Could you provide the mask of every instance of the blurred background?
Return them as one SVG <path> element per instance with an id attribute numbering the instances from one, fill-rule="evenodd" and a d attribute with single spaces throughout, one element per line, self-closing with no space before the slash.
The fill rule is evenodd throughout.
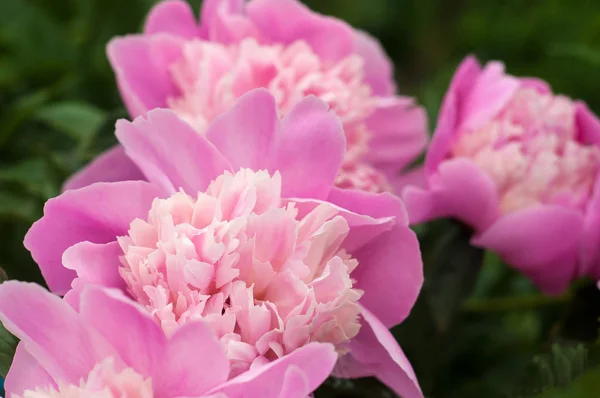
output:
<path id="1" fill-rule="evenodd" d="M 115 143 L 113 128 L 116 119 L 126 117 L 104 49 L 110 37 L 140 31 L 145 16 L 154 0 L 0 0 L 0 266 L 10 278 L 42 281 L 21 241 L 30 224 L 41 216 L 44 200 L 59 193 L 62 181 L 104 149 Z M 394 332 L 411 360 L 428 397 L 530 397 L 600 397 L 600 368 L 596 368 L 595 351 L 589 344 L 597 339 L 600 300 L 594 286 L 584 282 L 562 297 L 541 298 L 527 281 L 504 267 L 496 257 L 468 247 L 466 234 L 460 227 L 445 221 L 419 229 L 429 278 L 427 288 L 409 320 Z M 306 0 L 312 9 L 340 18 L 378 37 L 394 62 L 400 93 L 415 96 L 428 109 L 433 127 L 442 96 L 457 65 L 464 56 L 471 53 L 483 60 L 503 60 L 511 74 L 539 76 L 549 81 L 555 91 L 586 101 L 593 111 L 600 112 L 600 2 L 590 0 L 498 1 L 462 0 Z M 317 393 L 317 398 L 393 396 L 371 379 L 351 383 L 332 380 Z M 199 10 L 200 1 L 190 2 Z"/>

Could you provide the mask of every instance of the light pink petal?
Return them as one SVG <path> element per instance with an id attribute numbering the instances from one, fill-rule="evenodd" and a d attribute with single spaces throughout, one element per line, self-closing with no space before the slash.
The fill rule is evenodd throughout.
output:
<path id="1" fill-rule="evenodd" d="M 161 387 L 154 389 L 156 396 L 198 396 L 213 388 L 226 382 L 229 372 L 229 362 L 222 346 L 215 336 L 213 330 L 202 322 L 196 321 L 187 323 L 178 329 L 169 341 L 161 369 L 161 374 L 154 374 L 153 378 L 157 380 Z"/>
<path id="2" fill-rule="evenodd" d="M 11 333 L 20 339 L 26 350 L 48 373 L 55 380 L 59 380 L 66 383 L 77 384 L 81 378 L 86 376 L 96 363 L 110 356 L 119 361 L 117 353 L 79 317 L 75 310 L 59 297 L 52 294 L 35 284 L 12 281 L 8 281 L 0 285 L 0 320 Z"/>
<path id="3" fill-rule="evenodd" d="M 460 116 L 460 107 L 463 106 L 470 91 L 481 73 L 481 68 L 474 56 L 468 56 L 459 66 L 452 80 L 443 100 L 437 122 L 435 131 L 430 144 L 425 162 L 425 170 L 428 175 L 436 171 L 439 164 L 446 157 L 453 138 L 461 121 Z"/>
<path id="4" fill-rule="evenodd" d="M 447 217 L 455 218 L 469 225 L 479 231 L 483 230 L 496 220 L 499 215 L 499 205 L 495 185 L 476 165 L 469 160 L 461 158 L 444 161 L 439 167 L 438 173 L 430 178 L 428 188 L 423 190 L 412 186 L 405 189 L 403 193 L 403 197 L 410 219 L 411 224 L 419 224 L 436 218 Z"/>
<path id="5" fill-rule="evenodd" d="M 25 237 L 24 244 L 39 266 L 48 285 L 53 292 L 63 295 L 69 290 L 72 281 L 76 272 L 63 267 L 61 260 L 64 250 L 79 242 L 88 241 L 95 243 L 107 243 L 115 240 L 117 236 L 126 234 L 133 219 L 146 216 L 153 200 L 162 194 L 156 187 L 146 182 L 138 181 L 126 181 L 111 183 L 99 183 L 80 189 L 67 191 L 58 197 L 49 200 L 44 207 L 44 216 L 33 225 Z"/>
<path id="6" fill-rule="evenodd" d="M 359 333 L 349 344 L 350 352 L 340 358 L 335 370 L 335 375 L 339 377 L 354 378 L 372 376 L 376 377 L 403 398 L 422 398 L 423 396 L 415 374 L 408 360 L 394 338 L 385 326 L 371 313 L 363 308 L 362 315 L 364 321 Z"/>
<path id="7" fill-rule="evenodd" d="M 576 104 L 576 123 L 579 134 L 578 139 L 584 144 L 600 146 L 600 120 L 588 107 L 585 103 L 578 101 Z"/>
<path id="8" fill-rule="evenodd" d="M 151 9 L 147 17 L 144 28 L 144 33 L 148 35 L 159 33 L 167 33 L 176 35 L 187 39 L 191 39 L 199 35 L 199 31 L 193 11 L 187 2 L 180 0 L 167 0 L 159 3 Z"/>
<path id="9" fill-rule="evenodd" d="M 364 81 L 371 86 L 373 94 L 380 96 L 390 96 L 394 94 L 396 90 L 394 79 L 394 74 L 393 65 L 379 41 L 367 33 L 362 31 L 354 31 L 354 52 L 362 57 L 364 61 L 364 72 L 365 74 Z"/>
<path id="10" fill-rule="evenodd" d="M 380 101 L 379 106 L 367 121 L 367 126 L 372 135 L 369 144 L 369 152 L 366 158 L 377 167 L 389 165 L 394 165 L 399 170 L 406 166 L 420 155 L 427 145 L 428 139 L 428 124 L 426 112 L 423 108 L 418 106 L 408 98 L 398 97 L 384 101 Z"/>
<path id="11" fill-rule="evenodd" d="M 199 134 L 189 125 L 177 117 L 174 112 L 164 109 L 156 109 L 148 112 L 147 117 L 138 117 L 132 122 L 121 120 L 117 121 L 116 136 L 125 148 L 127 154 L 140 168 L 149 180 L 163 188 L 166 192 L 173 193 L 182 188 L 189 194 L 195 195 L 198 191 L 203 191 L 210 182 L 227 170 L 231 170 L 230 164 L 218 150 L 203 136 Z"/>
<path id="12" fill-rule="evenodd" d="M 140 373 L 151 377 L 153 381 L 153 390 L 156 396 L 193 396 L 201 394 L 226 380 L 229 366 L 222 348 L 208 327 L 201 323 L 190 323 L 180 328 L 169 341 L 159 326 L 152 318 L 149 312 L 116 290 L 109 290 L 89 286 L 82 293 L 80 308 L 81 315 L 103 335 L 119 352 L 125 363 Z"/>
<path id="13" fill-rule="evenodd" d="M 285 376 L 291 368 L 302 372 L 307 381 L 308 391 L 314 391 L 330 374 L 337 359 L 337 355 L 332 345 L 319 343 L 310 343 L 299 348 L 277 360 L 265 365 L 254 368 L 234 378 L 211 392 L 216 393 L 220 392 L 225 394 L 230 398 L 260 397 L 265 398 L 283 398 L 282 391 L 289 387 L 290 379 Z"/>
<path id="14" fill-rule="evenodd" d="M 549 84 L 545 81 L 541 79 L 533 77 L 519 77 L 520 86 L 524 88 L 532 88 L 543 94 L 551 94 L 552 90 Z"/>
<path id="15" fill-rule="evenodd" d="M 119 145 L 101 154 L 90 163 L 72 176 L 66 181 L 63 187 L 63 191 L 85 187 L 97 182 L 112 182 L 136 180 L 145 180 L 144 176 L 139 169 L 126 155 L 123 147 Z"/>
<path id="16" fill-rule="evenodd" d="M 324 60 L 334 62 L 346 57 L 354 51 L 354 33 L 351 27 L 342 21 L 331 17 L 323 16 L 313 12 L 299 1 L 293 0 L 253 0 L 247 4 L 247 12 L 248 16 L 258 28 L 266 40 L 275 43 L 290 44 L 299 40 L 307 42 L 319 57 Z"/>
<path id="17" fill-rule="evenodd" d="M 334 184 L 335 179 L 341 166 L 345 150 L 345 138 L 342 126 L 339 120 L 328 108 L 326 104 L 313 96 L 309 96 L 300 101 L 282 121 L 282 130 L 275 141 L 272 155 L 269 161 L 269 172 L 279 171 L 282 177 L 282 196 L 321 199 L 325 198 Z M 283 4 L 290 0 L 283 0 Z"/>
<path id="18" fill-rule="evenodd" d="M 558 293 L 568 286 L 568 282 L 577 274 L 576 264 L 579 246 L 584 226 L 584 219 L 579 211 L 560 206 L 544 206 L 535 207 L 505 215 L 496 222 L 489 228 L 473 238 L 472 243 L 478 246 L 484 247 L 496 252 L 508 263 L 526 273 L 535 280 L 546 293 Z"/>
<path id="19" fill-rule="evenodd" d="M 53 379 L 35 359 L 27 352 L 23 343 L 19 343 L 14 356 L 4 384 L 5 390 L 9 395 L 16 394 L 20 395 L 24 390 L 33 389 L 37 386 L 55 386 Z"/>
<path id="20" fill-rule="evenodd" d="M 152 109 L 167 106 L 167 98 L 179 94 L 173 82 L 170 72 L 170 66 L 175 61 L 180 58 L 184 39 L 177 36 L 166 34 L 155 34 L 146 36 L 130 36 L 114 39 L 108 44 L 107 53 L 111 65 L 115 73 L 118 86 L 123 100 L 132 118 L 142 115 Z"/>
<path id="21" fill-rule="evenodd" d="M 230 162 L 233 169 L 248 168 L 255 170 L 265 167 L 275 135 L 280 128 L 274 96 L 264 89 L 256 89 L 240 97 L 232 109 L 221 115 L 212 123 L 205 135 L 212 143 Z"/>
<path id="22" fill-rule="evenodd" d="M 305 374 L 302 371 L 302 370 L 294 366 L 290 366 L 284 375 L 284 379 L 282 388 L 279 394 L 279 398 L 306 398 L 311 392 L 309 385 L 309 381 Z"/>
<path id="23" fill-rule="evenodd" d="M 287 199 L 295 202 L 301 218 L 321 204 L 325 203 L 336 208 L 341 216 L 345 219 L 350 228 L 349 234 L 344 241 L 343 247 L 350 252 L 357 250 L 383 233 L 390 230 L 396 225 L 406 225 L 408 219 L 401 202 L 399 198 L 389 193 L 376 194 L 362 191 L 333 188 L 327 202 L 311 199 L 291 198 Z"/>
<path id="24" fill-rule="evenodd" d="M 120 264 L 119 257 L 124 254 L 117 241 L 110 242 L 105 244 L 98 244 L 86 241 L 74 244 L 64 252 L 62 259 L 64 267 L 75 271 L 79 280 L 88 283 L 97 284 L 106 287 L 112 287 L 126 290 L 126 285 L 118 270 Z"/>
<path id="25" fill-rule="evenodd" d="M 250 37 L 261 38 L 262 36 L 252 21 L 245 16 L 245 0 L 203 0 L 202 5 L 200 31 L 200 35 L 203 39 L 217 42 L 227 44 L 238 42 L 246 37 Z"/>
<path id="26" fill-rule="evenodd" d="M 360 300 L 361 305 L 369 310 L 387 327 L 392 327 L 403 321 L 409 314 L 417 298 L 423 283 L 423 265 L 418 240 L 415 233 L 407 226 L 398 225 L 390 231 L 384 233 L 352 254 L 358 260 L 359 264 L 351 277 L 357 281 L 356 288 L 365 291 Z"/>
<path id="27" fill-rule="evenodd" d="M 461 119 L 460 127 L 468 129 L 475 129 L 494 117 L 506 106 L 517 90 L 520 85 L 519 79 L 509 75 L 505 74 L 503 64 L 499 62 L 489 62 L 484 68 L 478 78 L 464 102 L 459 104 Z"/>

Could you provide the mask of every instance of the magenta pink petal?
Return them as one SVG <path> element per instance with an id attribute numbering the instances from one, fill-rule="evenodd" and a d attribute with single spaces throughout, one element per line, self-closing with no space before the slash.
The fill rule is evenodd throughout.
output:
<path id="1" fill-rule="evenodd" d="M 119 356 L 106 342 L 83 322 L 74 309 L 59 297 L 51 294 L 40 286 L 35 284 L 12 281 L 8 281 L 0 285 L 0 320 L 11 333 L 20 339 L 26 350 L 48 373 L 55 380 L 59 380 L 66 383 L 78 384 L 81 378 L 86 376 L 96 363 L 103 359 L 111 356 L 118 360 Z M 66 353 L 77 353 L 77 355 L 63 355 Z"/>
<path id="2" fill-rule="evenodd" d="M 394 165 L 399 170 L 406 166 L 420 155 L 427 145 L 428 139 L 428 125 L 427 116 L 424 109 L 416 105 L 412 100 L 402 97 L 397 97 L 379 101 L 379 105 L 367 121 L 367 126 L 372 135 L 369 144 L 369 153 L 367 157 L 369 161 L 377 166 Z"/>
<path id="3" fill-rule="evenodd" d="M 588 203 L 585 215 L 579 261 L 579 269 L 578 276 L 588 276 L 597 275 L 600 268 L 599 264 L 600 256 L 600 174 L 596 178 L 592 195 Z"/>
<path id="4" fill-rule="evenodd" d="M 337 357 L 332 345 L 319 343 L 311 343 L 299 348 L 277 360 L 265 365 L 254 368 L 234 378 L 210 392 L 217 393 L 224 393 L 230 398 L 258 397 L 265 398 L 284 398 L 281 394 L 289 386 L 285 385 L 290 382 L 289 378 L 285 379 L 289 369 L 297 369 L 303 373 L 307 381 L 308 391 L 314 391 L 330 374 L 335 364 Z"/>
<path id="5" fill-rule="evenodd" d="M 365 82 L 371 86 L 373 94 L 380 96 L 391 96 L 395 93 L 396 89 L 394 81 L 394 74 L 393 65 L 382 46 L 376 39 L 365 32 L 361 31 L 354 31 L 354 43 L 355 47 L 354 52 L 360 56 L 364 61 Z"/>
<path id="6" fill-rule="evenodd" d="M 33 225 L 25 237 L 24 244 L 39 266 L 48 285 L 53 292 L 64 295 L 70 288 L 75 272 L 64 267 L 61 260 L 64 250 L 79 242 L 88 241 L 95 243 L 107 243 L 113 241 L 117 236 L 126 234 L 133 219 L 146 216 L 153 200 L 163 194 L 156 187 L 146 182 L 138 181 L 126 181 L 113 183 L 99 183 L 77 190 L 70 190 L 47 202 L 44 208 L 44 216 Z"/>
<path id="7" fill-rule="evenodd" d="M 415 233 L 406 226 L 398 225 L 390 231 L 384 233 L 358 250 L 352 253 L 360 264 L 351 275 L 357 282 L 355 286 L 365 292 L 360 300 L 361 305 L 369 310 L 387 327 L 392 327 L 403 321 L 409 314 L 417 298 L 423 283 L 423 265 L 418 240 Z"/>
<path id="8" fill-rule="evenodd" d="M 423 190 L 426 186 L 426 181 L 425 174 L 423 166 L 419 166 L 414 168 L 410 170 L 399 173 L 393 173 L 387 172 L 386 174 L 388 181 L 393 188 L 392 192 L 400 196 L 403 194 L 405 188 L 412 186 Z"/>
<path id="9" fill-rule="evenodd" d="M 147 17 L 144 28 L 144 33 L 148 35 L 159 33 L 167 33 L 176 35 L 187 39 L 191 39 L 199 35 L 199 29 L 193 11 L 187 2 L 180 0 L 167 0 L 159 3 L 151 9 Z"/>
<path id="10" fill-rule="evenodd" d="M 139 117 L 132 122 L 122 120 L 118 120 L 115 134 L 125 149 L 127 154 L 140 168 L 148 179 L 162 188 L 167 192 L 173 193 L 182 188 L 189 194 L 194 194 L 205 189 L 210 182 L 227 170 L 231 170 L 231 166 L 225 157 L 203 136 L 199 134 L 189 125 L 177 117 L 174 112 L 164 109 L 155 109 L 148 113 L 147 118 Z"/>
<path id="11" fill-rule="evenodd" d="M 256 170 L 266 167 L 266 162 L 270 154 L 272 144 L 280 126 L 274 97 L 266 89 L 256 89 L 240 97 L 232 109 L 219 116 L 211 125 L 205 135 L 212 143 L 231 163 L 232 168 L 237 171 L 241 168 L 250 168 Z"/>
<path id="12" fill-rule="evenodd" d="M 247 14 L 268 41 L 277 43 L 290 44 L 298 40 L 302 40 L 308 43 L 321 59 L 334 62 L 346 57 L 354 51 L 354 33 L 351 27 L 345 23 L 335 18 L 320 15 L 313 12 L 299 1 L 293 0 L 253 0 L 247 4 Z"/>
<path id="13" fill-rule="evenodd" d="M 561 276 L 568 274 L 569 278 L 557 281 L 552 278 L 544 278 L 543 283 L 540 287 L 547 290 L 556 290 L 555 282 L 563 286 L 573 277 L 577 274 L 576 263 L 581 238 L 584 226 L 584 220 L 582 214 L 577 210 L 559 206 L 543 205 L 508 214 L 501 218 L 489 228 L 473 238 L 473 244 L 487 248 L 498 253 L 508 263 L 527 273 L 548 273 L 553 267 L 548 267 L 549 264 L 555 264 L 558 259 L 560 263 Z"/>
<path id="14" fill-rule="evenodd" d="M 455 218 L 469 225 L 477 230 L 482 231 L 495 221 L 499 215 L 499 205 L 494 183 L 471 161 L 463 158 L 456 158 L 442 163 L 437 174 L 432 176 L 429 181 L 429 187 L 423 190 L 412 186 L 405 189 L 403 193 L 403 197 L 410 219 L 411 224 L 416 224 L 428 221 L 435 218 L 448 217 Z"/>
<path id="15" fill-rule="evenodd" d="M 148 36 L 130 36 L 114 39 L 107 45 L 107 52 L 109 60 L 115 73 L 120 92 L 131 117 L 134 118 L 147 112 L 153 108 L 167 107 L 167 97 L 179 94 L 170 75 L 170 65 L 181 56 L 182 46 L 185 40 L 177 36 L 166 34 L 155 34 Z"/>
<path id="16" fill-rule="evenodd" d="M 313 96 L 309 96 L 300 101 L 282 121 L 282 131 L 276 138 L 268 168 L 270 172 L 280 171 L 282 178 L 282 195 L 286 197 L 299 197 L 321 199 L 327 197 L 341 166 L 345 149 L 345 138 L 342 126 L 339 120 L 332 112 L 328 111 L 327 105 Z M 283 4 L 289 0 L 283 0 Z"/>
<path id="17" fill-rule="evenodd" d="M 144 176 L 139 169 L 126 155 L 123 147 L 119 145 L 101 154 L 90 163 L 68 179 L 63 186 L 63 191 L 71 189 L 78 189 L 92 184 L 98 182 L 112 182 L 136 180 L 145 180 Z"/>
<path id="18" fill-rule="evenodd" d="M 26 350 L 24 345 L 21 341 L 18 345 L 10 367 L 4 383 L 5 390 L 13 394 L 21 394 L 28 389 L 35 389 L 36 386 L 55 386 L 54 380 L 35 359 Z"/>
<path id="19" fill-rule="evenodd" d="M 105 244 L 98 244 L 86 241 L 77 243 L 67 249 L 62 256 L 62 260 L 64 267 L 74 270 L 77 274 L 78 279 L 83 282 L 97 284 L 106 287 L 112 287 L 126 290 L 126 285 L 119 273 L 120 257 L 124 254 L 117 241 L 113 241 Z"/>
<path id="20" fill-rule="evenodd" d="M 551 94 L 552 90 L 549 84 L 545 81 L 541 79 L 533 77 L 519 77 L 520 86 L 524 88 L 532 88 L 543 94 Z"/>
<path id="21" fill-rule="evenodd" d="M 151 376 L 156 396 L 192 396 L 199 395 L 221 383 L 227 379 L 229 365 L 221 346 L 213 335 L 211 330 L 202 323 L 189 323 L 181 328 L 167 341 L 163 331 L 146 310 L 116 290 L 111 291 L 89 286 L 82 292 L 80 308 L 81 316 L 102 334 L 117 350 L 125 362 L 139 373 Z"/>
<path id="22" fill-rule="evenodd" d="M 520 85 L 519 79 L 504 73 L 504 65 L 499 62 L 489 62 L 482 71 L 465 100 L 461 99 L 460 108 L 461 120 L 459 129 L 475 129 L 494 117 L 505 107 Z"/>
<path id="23" fill-rule="evenodd" d="M 461 112 L 460 108 L 466 100 L 469 93 L 481 72 L 481 68 L 477 60 L 472 56 L 468 56 L 460 64 L 452 80 L 448 90 L 443 100 L 437 122 L 437 125 L 430 144 L 425 162 L 425 170 L 428 175 L 436 171 L 439 164 L 447 155 L 448 150 L 456 130 L 461 122 Z"/>
<path id="24" fill-rule="evenodd" d="M 408 360 L 399 345 L 386 327 L 372 314 L 367 310 L 363 308 L 362 315 L 364 321 L 359 333 L 351 342 L 349 346 L 350 352 L 340 358 L 334 372 L 337 377 L 354 378 L 372 376 L 376 377 L 403 398 L 423 398 L 416 376 Z"/>
<path id="25" fill-rule="evenodd" d="M 228 16 L 238 16 L 235 14 L 242 14 L 246 0 L 204 0 L 202 4 L 200 20 L 200 36 L 204 39 L 216 40 L 215 31 L 218 30 L 221 23 L 222 14 L 224 13 Z"/>
<path id="26" fill-rule="evenodd" d="M 584 102 L 578 101 L 576 104 L 576 119 L 577 129 L 581 135 L 577 138 L 584 144 L 600 146 L 600 120 L 588 107 Z"/>

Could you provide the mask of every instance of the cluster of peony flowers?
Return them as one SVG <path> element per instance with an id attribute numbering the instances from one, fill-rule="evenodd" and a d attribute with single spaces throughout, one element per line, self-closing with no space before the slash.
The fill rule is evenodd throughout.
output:
<path id="1" fill-rule="evenodd" d="M 340 21 L 313 13 L 297 0 L 204 0 L 199 24 L 186 2 L 167 0 L 157 5 L 148 16 L 143 34 L 113 39 L 107 50 L 123 100 L 133 121 L 119 120 L 114 131 L 119 143 L 66 182 L 64 192 L 46 203 L 43 217 L 32 226 L 24 242 L 40 269 L 50 290 L 15 280 L 0 285 L 0 322 L 21 340 L 5 383 L 9 398 L 184 398 L 307 398 L 329 375 L 348 378 L 374 376 L 403 398 L 423 398 L 416 376 L 389 329 L 407 318 L 424 282 L 419 241 L 408 225 L 443 217 L 453 217 L 473 228 L 472 244 L 495 251 L 549 293 L 562 292 L 574 278 L 589 276 L 600 279 L 600 190 L 597 183 L 600 160 L 600 121 L 581 103 L 553 93 L 542 80 L 508 76 L 497 61 L 482 67 L 471 57 L 461 64 L 447 92 L 424 168 L 406 171 L 427 144 L 426 115 L 411 98 L 396 96 L 391 64 L 376 40 Z"/>

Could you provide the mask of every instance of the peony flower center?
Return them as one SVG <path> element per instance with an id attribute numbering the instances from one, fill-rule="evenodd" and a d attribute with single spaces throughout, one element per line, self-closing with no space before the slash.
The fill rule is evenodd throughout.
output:
<path id="1" fill-rule="evenodd" d="M 283 115 L 287 114 L 295 104 L 308 95 L 314 95 L 326 102 L 342 121 L 347 139 L 347 153 L 344 166 L 345 176 L 341 181 L 346 185 L 354 182 L 373 191 L 381 191 L 388 188 L 383 175 L 365 180 L 364 169 L 369 168 L 372 175 L 380 173 L 361 159 L 367 151 L 370 134 L 366 126 L 366 120 L 374 111 L 375 100 L 368 85 L 364 83 L 363 59 L 355 54 L 333 64 L 322 61 L 304 41 L 297 41 L 289 45 L 262 45 L 253 38 L 247 38 L 236 44 L 228 45 L 198 40 L 189 41 L 184 45 L 182 58 L 171 66 L 173 82 L 180 92 L 180 96 L 168 99 L 169 107 L 201 133 L 205 132 L 214 118 L 232 107 L 238 97 L 255 88 L 266 88 L 275 96 L 278 108 Z M 354 170 L 359 168 L 364 171 L 355 176 Z M 383 178 L 384 184 L 377 185 Z"/>
<path id="2" fill-rule="evenodd" d="M 15 398 L 153 398 L 153 393 L 150 379 L 145 379 L 133 370 L 129 368 L 119 371 L 115 370 L 113 359 L 108 359 L 103 362 L 96 365 L 89 374 L 86 380 L 82 380 L 80 385 L 71 385 L 59 384 L 58 389 L 52 387 L 46 388 L 38 388 L 34 390 L 26 390 L 22 396 L 12 396 Z"/>
<path id="3" fill-rule="evenodd" d="M 600 149 L 595 146 L 581 144 L 577 139 L 575 120 L 575 106 L 571 100 L 566 97 L 540 93 L 531 88 L 521 88 L 504 110 L 493 120 L 473 131 L 462 131 L 452 150 L 452 156 L 470 158 L 496 183 L 503 213 L 507 213 L 539 204 L 557 204 L 584 210 L 593 188 L 600 162 Z"/>
<path id="4" fill-rule="evenodd" d="M 198 193 L 195 198 L 181 191 L 166 199 L 156 199 L 146 220 L 136 219 L 131 224 L 129 235 L 118 239 L 124 253 L 120 273 L 127 284 L 131 295 L 152 312 L 167 334 L 188 320 L 202 319 L 210 324 L 223 344 L 232 365 L 232 376 L 248 369 L 253 365 L 266 363 L 312 341 L 330 342 L 343 351 L 345 342 L 356 335 L 359 329 L 357 301 L 362 294 L 354 288 L 350 273 L 359 264 L 340 248 L 349 230 L 347 223 L 331 205 L 323 204 L 302 216 L 295 202 L 282 201 L 280 175 L 244 169 L 235 174 L 226 173 L 212 182 L 205 192 Z"/>

